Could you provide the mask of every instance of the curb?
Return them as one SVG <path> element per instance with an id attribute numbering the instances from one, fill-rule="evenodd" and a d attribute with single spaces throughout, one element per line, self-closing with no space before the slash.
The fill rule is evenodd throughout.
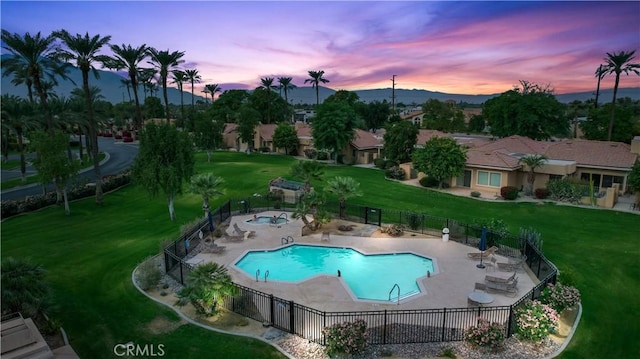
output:
<path id="1" fill-rule="evenodd" d="M 569 344 L 576 330 L 581 319 L 582 311 L 582 306 L 580 302 L 578 305 L 578 312 L 576 318 L 574 322 L 571 330 L 563 342 L 563 344 L 553 353 L 548 356 L 547 356 L 542 359 L 552 359 L 558 357 L 565 349 Z"/>

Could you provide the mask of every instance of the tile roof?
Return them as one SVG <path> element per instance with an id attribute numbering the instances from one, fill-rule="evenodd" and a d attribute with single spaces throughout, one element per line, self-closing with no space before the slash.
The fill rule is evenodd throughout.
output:
<path id="1" fill-rule="evenodd" d="M 275 130 L 277 126 L 276 124 L 261 124 L 259 127 L 259 134 L 262 139 L 263 140 L 268 141 L 272 141 Z"/>
<path id="2" fill-rule="evenodd" d="M 311 128 L 308 124 L 300 123 L 296 123 L 295 126 L 296 131 L 299 138 L 311 138 L 312 136 Z"/>
<path id="3" fill-rule="evenodd" d="M 351 141 L 351 143 L 355 148 L 360 150 L 365 149 L 376 148 L 382 145 L 383 141 L 378 139 L 373 133 L 359 129 L 356 129 L 355 132 L 354 137 Z"/>
<path id="4" fill-rule="evenodd" d="M 407 119 L 414 118 L 412 117 L 423 115 L 424 112 L 420 110 L 416 111 L 414 111 L 404 115 L 400 116 L 401 118 L 406 120 Z"/>
<path id="5" fill-rule="evenodd" d="M 228 134 L 233 132 L 236 131 L 237 127 L 237 124 L 235 123 L 225 123 L 223 131 L 223 134 Z"/>
<path id="6" fill-rule="evenodd" d="M 522 136 L 514 135 L 484 144 L 477 147 L 478 150 L 489 151 L 501 150 L 510 153 L 537 154 L 543 154 L 546 148 L 554 142 L 548 142 L 538 141 Z"/>
<path id="7" fill-rule="evenodd" d="M 467 151 L 467 165 L 489 167 L 502 168 L 512 170 L 520 168 L 521 166 L 518 162 L 518 158 L 509 155 L 509 153 L 503 150 L 487 151 L 472 148 Z"/>
<path id="8" fill-rule="evenodd" d="M 430 130 L 420 129 L 417 138 L 416 146 L 424 146 L 427 141 L 429 140 L 433 137 L 451 137 L 450 134 L 435 130 Z"/>
<path id="9" fill-rule="evenodd" d="M 590 166 L 620 168 L 631 168 L 635 162 L 638 155 L 630 152 L 631 149 L 629 144 L 619 142 L 599 141 L 595 141 L 575 139 L 552 143 L 544 153 L 549 159 L 568 160 L 574 161 L 580 166 Z"/>

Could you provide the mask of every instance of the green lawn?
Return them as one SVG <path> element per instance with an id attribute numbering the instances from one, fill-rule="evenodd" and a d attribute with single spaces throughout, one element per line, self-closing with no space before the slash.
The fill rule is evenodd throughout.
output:
<path id="1" fill-rule="evenodd" d="M 91 198 L 71 203 L 72 216 L 65 217 L 62 208 L 51 208 L 2 222 L 2 257 L 31 257 L 48 269 L 59 307 L 57 314 L 81 357 L 113 357 L 112 351 L 114 344 L 126 342 L 164 344 L 167 357 L 277 358 L 282 356 L 261 342 L 216 334 L 188 324 L 168 333 L 152 334 L 145 326 L 156 317 L 178 320 L 174 313 L 154 303 L 135 290 L 130 281 L 131 271 L 141 260 L 160 251 L 161 243 L 177 236 L 180 225 L 201 215 L 201 200 L 197 195 L 185 194 L 175 202 L 178 221 L 170 222 L 166 203 L 163 198 L 151 199 L 137 187 L 130 186 L 106 196 L 103 207 L 96 207 Z M 572 273 L 583 296 L 583 317 L 574 339 L 562 357 L 569 358 L 630 357 L 639 353 L 640 315 L 636 302 L 640 295 L 640 268 L 638 241 L 640 237 L 640 215 L 547 204 L 485 202 L 438 193 L 385 180 L 381 171 L 344 166 L 328 166 L 325 172 L 325 180 L 335 175 L 352 176 L 360 182 L 364 195 L 352 202 L 388 208 L 419 211 L 469 222 L 486 218 L 500 218 L 506 221 L 515 234 L 519 227 L 533 227 L 542 233 L 545 253 L 561 270 Z M 227 197 L 236 198 L 267 192 L 268 180 L 286 175 L 293 159 L 280 156 L 223 152 L 216 152 L 210 164 L 202 153 L 197 155 L 197 172 L 211 171 L 226 180 L 226 197 L 214 200 L 213 206 L 222 203 Z M 322 189 L 323 183 L 312 183 L 316 189 Z"/>

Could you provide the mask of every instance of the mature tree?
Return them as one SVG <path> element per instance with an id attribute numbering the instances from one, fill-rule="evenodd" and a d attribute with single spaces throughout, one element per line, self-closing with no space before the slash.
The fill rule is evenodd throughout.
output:
<path id="1" fill-rule="evenodd" d="M 253 151 L 254 147 L 255 128 L 259 123 L 260 117 L 260 113 L 253 108 L 247 105 L 243 105 L 240 109 L 237 115 L 237 121 L 238 125 L 237 128 L 239 141 L 240 140 L 248 144 L 247 150 L 247 154 Z"/>
<path id="2" fill-rule="evenodd" d="M 205 316 L 211 316 L 218 313 L 223 304 L 225 297 L 229 296 L 234 294 L 236 290 L 231 277 L 225 267 L 214 262 L 197 265 L 189 274 L 184 288 L 178 292 L 178 305 L 184 305 L 190 302 L 195 308 L 197 314 Z"/>
<path id="3" fill-rule="evenodd" d="M 289 123 L 282 121 L 284 122 L 280 122 L 274 131 L 273 139 L 273 143 L 276 148 L 284 148 L 286 155 L 291 154 L 298 147 L 299 141 L 295 127 Z"/>
<path id="4" fill-rule="evenodd" d="M 38 172 L 38 176 L 42 185 L 45 185 L 53 181 L 55 184 L 59 204 L 63 199 L 66 216 L 70 214 L 70 210 L 67 191 L 67 182 L 77 174 L 79 167 L 79 162 L 69 158 L 67 153 L 68 143 L 68 135 L 56 129 L 53 134 L 40 131 L 33 133 L 30 145 L 32 150 L 37 154 L 34 165 Z"/>
<path id="5" fill-rule="evenodd" d="M 278 77 L 279 87 L 278 85 L 279 90 L 284 91 L 285 101 L 288 105 L 289 103 L 288 96 L 288 92 L 296 88 L 296 85 L 292 83 L 292 77 Z"/>
<path id="6" fill-rule="evenodd" d="M 93 115 L 93 120 L 90 122 L 86 115 L 85 93 L 84 89 L 78 88 L 72 90 L 69 104 L 72 115 L 68 122 L 71 124 L 70 133 L 75 133 L 74 129 L 78 127 L 78 132 L 80 139 L 80 144 L 79 155 L 81 161 L 83 161 L 82 146 L 82 133 L 90 134 L 90 126 L 93 126 L 97 136 L 92 140 L 87 135 L 87 153 L 94 162 L 95 167 L 95 160 L 98 156 L 98 151 L 97 134 L 98 130 L 104 128 L 106 122 L 111 116 L 111 107 L 106 108 L 105 102 L 112 106 L 109 102 L 104 101 L 104 96 L 102 96 L 100 88 L 92 85 L 89 90 L 89 98 L 91 103 Z M 101 178 L 101 175 L 96 174 L 96 178 Z M 102 193 L 102 188 L 99 189 Z"/>
<path id="7" fill-rule="evenodd" d="M 166 124 L 162 125 L 148 124 L 141 133 L 139 151 L 134 163 L 131 174 L 134 182 L 142 186 L 153 196 L 163 193 L 167 198 L 171 222 L 175 220 L 174 200 L 176 196 L 182 193 L 183 183 L 191 178 L 194 171 L 194 157 L 191 144 L 192 140 L 186 132 L 178 131 L 174 126 Z"/>
<path id="8" fill-rule="evenodd" d="M 542 87 L 525 81 L 521 81 L 522 88 L 515 88 L 485 102 L 483 112 L 491 129 L 492 134 L 499 137 L 505 137 L 513 135 L 519 135 L 538 140 L 546 140 L 555 135 L 565 136 L 568 132 L 569 122 L 563 105 L 557 101 L 549 87 Z"/>
<path id="9" fill-rule="evenodd" d="M 622 99 L 618 99 L 618 105 L 615 109 L 616 115 L 616 124 L 610 136 L 608 132 L 610 121 L 610 110 L 611 104 L 607 103 L 597 108 L 590 109 L 588 119 L 579 125 L 586 139 L 592 140 L 609 141 L 614 141 L 630 143 L 634 135 L 634 122 L 637 122 L 633 115 L 633 107 Z"/>
<path id="10" fill-rule="evenodd" d="M 360 114 L 364 120 L 365 125 L 368 130 L 376 131 L 377 129 L 382 128 L 390 116 L 391 110 L 387 101 L 385 100 L 381 102 L 376 100 L 367 104 L 362 107 L 362 113 Z"/>
<path id="11" fill-rule="evenodd" d="M 143 112 L 146 118 L 149 119 L 162 118 L 165 113 L 165 109 L 163 108 L 161 100 L 157 97 L 146 97 L 143 107 Z"/>
<path id="12" fill-rule="evenodd" d="M 464 172 L 466 161 L 466 151 L 462 146 L 458 145 L 453 138 L 445 137 L 434 137 L 425 143 L 424 147 L 416 150 L 413 154 L 412 158 L 415 169 L 438 180 L 439 184 L 438 188 L 442 188 L 442 184 L 444 181 L 460 175 Z"/>
<path id="13" fill-rule="evenodd" d="M 144 95 L 145 102 L 147 98 L 147 89 L 149 92 L 149 96 L 154 97 L 154 92 L 157 88 L 157 85 L 153 82 L 156 81 L 156 76 L 157 72 L 155 68 L 141 68 L 139 71 L 139 75 L 138 79 L 139 83 L 142 87 Z"/>
<path id="14" fill-rule="evenodd" d="M 38 316 L 46 313 L 52 307 L 52 291 L 45 279 L 46 277 L 46 272 L 42 266 L 27 259 L 9 257 L 2 260 L 0 276 L 1 292 L 1 299 L 2 315 L 20 312 L 25 316 L 32 317 Z"/>
<path id="15" fill-rule="evenodd" d="M 287 120 L 291 115 L 291 110 L 282 97 L 276 93 L 262 88 L 257 88 L 248 95 L 248 103 L 251 107 L 259 112 L 261 116 L 261 122 L 266 124 L 269 123 L 275 123 Z"/>
<path id="16" fill-rule="evenodd" d="M 337 164 L 339 153 L 343 150 L 347 143 L 353 139 L 358 122 L 355 112 L 349 105 L 339 102 L 324 103 L 317 107 L 317 111 L 312 123 L 312 133 L 314 140 L 314 146 L 318 149 L 329 149 L 335 152 L 335 160 Z"/>
<path id="17" fill-rule="evenodd" d="M 320 83 L 326 83 L 330 82 L 330 81 L 324 78 L 324 72 L 325 71 L 322 70 L 318 71 L 308 71 L 308 73 L 310 77 L 309 79 L 305 79 L 304 83 L 311 83 L 312 87 L 315 88 L 316 92 L 316 97 L 317 101 L 316 104 L 319 105 L 319 89 Z"/>
<path id="18" fill-rule="evenodd" d="M 523 157 L 519 159 L 519 163 L 524 165 L 528 169 L 528 173 L 527 177 L 528 187 L 525 192 L 528 195 L 532 195 L 534 190 L 535 174 L 535 170 L 540 167 L 544 165 L 547 161 L 547 157 L 543 155 L 537 154 L 532 154 Z"/>
<path id="19" fill-rule="evenodd" d="M 212 98 L 212 105 L 215 99 L 215 94 L 221 91 L 219 84 L 207 84 L 206 83 L 205 88 L 211 94 Z"/>
<path id="20" fill-rule="evenodd" d="M 338 197 L 340 205 L 340 209 L 339 214 L 340 218 L 344 218 L 344 213 L 346 206 L 346 200 L 355 197 L 362 196 L 362 193 L 359 188 L 360 184 L 356 180 L 351 177 L 346 177 L 336 176 L 328 181 L 326 186 L 325 191 L 334 195 Z"/>
<path id="21" fill-rule="evenodd" d="M 173 80 L 172 83 L 176 84 L 180 93 L 181 107 L 181 111 L 180 126 L 178 127 L 184 127 L 185 112 L 184 112 L 183 89 L 183 85 L 186 80 L 186 75 L 184 71 L 178 70 L 173 70 L 172 72 L 173 76 Z"/>
<path id="22" fill-rule="evenodd" d="M 454 105 L 434 99 L 429 99 L 422 107 L 424 114 L 422 125 L 423 128 L 448 132 L 452 132 L 464 130 L 464 116 L 461 110 L 457 109 Z"/>
<path id="23" fill-rule="evenodd" d="M 385 157 L 397 163 L 401 163 L 410 162 L 413 151 L 417 142 L 417 137 L 419 133 L 418 127 L 409 121 L 401 121 L 394 123 L 388 124 L 383 138 L 384 142 L 384 151 Z"/>
<path id="24" fill-rule="evenodd" d="M 127 90 L 128 98 L 130 103 L 132 101 L 131 94 L 131 80 L 129 79 L 121 79 L 121 82 L 122 86 L 120 87 L 125 87 Z M 123 100 L 124 102 L 124 99 Z"/>
<path id="25" fill-rule="evenodd" d="M 359 97 L 356 93 L 352 91 L 342 90 L 338 90 L 333 94 L 326 98 L 322 103 L 342 103 L 346 104 L 355 109 L 355 104 L 359 101 Z"/>
<path id="26" fill-rule="evenodd" d="M 261 78 L 261 86 L 258 87 L 260 88 L 270 92 L 275 89 L 276 89 L 276 85 L 275 87 L 274 82 L 275 79 L 271 77 L 264 77 L 266 78 Z"/>
<path id="27" fill-rule="evenodd" d="M 586 115 L 587 104 L 583 103 L 584 102 L 578 100 L 574 100 L 568 104 L 568 112 L 567 116 L 570 118 L 573 135 L 574 139 L 578 137 L 577 133 L 578 125 L 578 117 Z"/>
<path id="28" fill-rule="evenodd" d="M 247 90 L 225 90 L 212 105 L 210 108 L 217 120 L 221 120 L 224 122 L 235 122 L 236 120 L 235 116 L 243 105 L 247 102 L 248 94 Z"/>
<path id="29" fill-rule="evenodd" d="M 324 165 L 317 161 L 300 160 L 291 167 L 290 174 L 293 177 L 302 180 L 304 183 L 304 192 L 308 194 L 311 192 L 311 180 L 321 180 L 324 173 Z"/>
<path id="30" fill-rule="evenodd" d="M 189 80 L 191 84 L 192 104 L 192 110 L 195 110 L 194 83 L 199 83 L 202 79 L 197 69 L 186 69 L 185 72 L 188 82 Z"/>
<path id="31" fill-rule="evenodd" d="M 468 124 L 468 128 L 470 132 L 479 133 L 483 132 L 486 126 L 485 119 L 483 115 L 481 114 L 475 114 L 471 116 L 471 117 Z"/>
<path id="32" fill-rule="evenodd" d="M 167 123 L 170 123 L 170 114 L 168 98 L 167 83 L 169 73 L 175 69 L 179 65 L 185 61 L 181 59 L 185 53 L 180 51 L 175 51 L 171 52 L 168 50 L 164 50 L 160 51 L 154 48 L 149 48 L 149 53 L 151 60 L 149 63 L 155 66 L 160 75 L 161 82 L 163 93 Z"/>
<path id="33" fill-rule="evenodd" d="M 22 181 L 26 182 L 26 164 L 24 138 L 25 134 L 31 130 L 37 129 L 40 125 L 37 118 L 35 107 L 33 104 L 13 95 L 3 94 L 1 100 L 2 105 L 1 110 L 1 117 L 3 129 L 3 135 L 10 133 L 14 135 L 17 140 L 18 151 L 20 154 L 20 168 Z M 6 137 L 2 142 L 7 142 L 10 137 Z"/>
<path id="34" fill-rule="evenodd" d="M 88 139 L 91 147 L 95 180 L 95 202 L 99 205 L 103 204 L 102 178 L 100 167 L 97 130 L 97 125 L 95 120 L 93 107 L 94 99 L 92 99 L 89 83 L 89 72 L 92 72 L 96 79 L 99 79 L 99 73 L 94 66 L 95 62 L 102 63 L 109 62 L 109 57 L 97 53 L 111 40 L 110 36 L 101 37 L 100 34 L 90 37 L 88 33 L 72 35 L 65 30 L 61 30 L 54 33 L 56 37 L 60 38 L 67 49 L 59 48 L 55 56 L 64 61 L 73 63 L 76 67 L 80 69 L 82 76 L 82 89 L 84 93 L 84 97 L 86 109 L 86 118 L 88 125 Z"/>
<path id="35" fill-rule="evenodd" d="M 613 94 L 610 111 L 610 121 L 609 123 L 607 140 L 611 141 L 614 124 L 616 99 L 621 73 L 628 75 L 630 72 L 640 76 L 640 63 L 630 63 L 634 58 L 635 50 L 629 52 L 621 51 L 618 53 L 607 53 L 607 58 L 605 58 L 606 64 L 606 71 L 610 74 L 615 73 L 615 80 Z"/>
<path id="36" fill-rule="evenodd" d="M 202 173 L 204 174 L 199 174 L 192 177 L 189 186 L 189 190 L 191 193 L 198 194 L 202 196 L 203 203 L 202 207 L 206 217 L 208 217 L 210 210 L 210 205 L 209 200 L 216 196 L 224 195 L 224 190 L 221 188 L 224 183 L 224 179 L 216 176 L 211 173 Z"/>
<path id="37" fill-rule="evenodd" d="M 147 56 L 147 46 L 144 44 L 138 47 L 133 47 L 129 45 L 122 44 L 121 46 L 117 45 L 111 45 L 110 47 L 114 54 L 111 61 L 104 66 L 120 70 L 121 69 L 127 70 L 133 91 L 135 103 L 135 110 L 136 118 L 135 125 L 137 129 L 141 129 L 143 122 L 142 115 L 138 93 L 138 81 L 139 65 Z"/>
<path id="38" fill-rule="evenodd" d="M 223 142 L 223 137 L 222 133 L 224 128 L 224 122 L 219 120 L 212 119 L 211 114 L 196 114 L 195 127 L 193 134 L 195 143 L 198 148 L 206 151 L 207 155 L 207 162 L 211 162 L 212 151 L 221 147 Z"/>
<path id="39" fill-rule="evenodd" d="M 600 88 L 601 81 L 607 73 L 607 66 L 600 64 L 598 68 L 595 72 L 595 76 L 597 79 L 597 85 L 594 103 L 594 107 L 596 108 L 598 107 L 598 103 Z"/>
<path id="40" fill-rule="evenodd" d="M 640 200 L 640 159 L 638 159 L 633 166 L 629 175 L 627 179 L 628 188 L 636 193 L 637 200 Z M 640 203 L 638 201 L 635 203 Z"/>
<path id="41" fill-rule="evenodd" d="M 29 102 L 34 103 L 33 90 L 33 81 L 31 76 L 29 76 L 29 70 L 25 67 L 19 66 L 13 71 L 13 77 L 11 83 L 16 86 L 22 85 L 23 84 L 27 87 L 27 91 Z M 11 75 L 12 72 L 8 70 L 3 72 L 2 76 L 5 77 Z M 7 66 L 4 63 L 3 66 Z"/>
<path id="42" fill-rule="evenodd" d="M 40 99 L 40 104 L 42 107 L 48 131 L 52 134 L 54 130 L 53 118 L 48 105 L 48 95 L 44 83 L 46 77 L 55 85 L 55 75 L 65 79 L 67 66 L 56 61 L 54 57 L 54 43 L 56 38 L 52 35 L 44 37 L 38 32 L 33 36 L 27 32 L 23 37 L 19 34 L 2 30 L 1 39 L 3 44 L 2 48 L 8 51 L 12 56 L 2 60 L 3 76 L 7 76 L 16 73 L 20 76 L 24 76 L 31 81 Z"/>

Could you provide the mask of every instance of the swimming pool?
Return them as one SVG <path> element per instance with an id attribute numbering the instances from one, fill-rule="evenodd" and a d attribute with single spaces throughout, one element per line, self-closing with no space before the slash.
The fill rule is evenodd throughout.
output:
<path id="1" fill-rule="evenodd" d="M 252 224 L 268 224 L 272 223 L 273 217 L 265 216 L 257 216 L 259 217 L 252 218 L 245 221 L 245 223 Z M 278 217 L 275 224 L 284 224 L 288 222 L 287 218 L 282 217 Z"/>
<path id="2" fill-rule="evenodd" d="M 411 253 L 390 253 L 366 255 L 352 248 L 317 246 L 295 244 L 274 250 L 252 251 L 248 252 L 234 265 L 253 278 L 259 269 L 262 277 L 267 270 L 269 271 L 268 280 L 273 280 L 291 282 L 299 282 L 318 275 L 329 275 L 336 276 L 340 269 L 342 279 L 354 296 L 359 299 L 388 301 L 391 289 L 397 284 L 400 288 L 400 298 L 422 293 L 416 279 L 436 272 L 433 260 Z M 392 301 L 397 300 L 397 290 L 393 290 Z"/>

